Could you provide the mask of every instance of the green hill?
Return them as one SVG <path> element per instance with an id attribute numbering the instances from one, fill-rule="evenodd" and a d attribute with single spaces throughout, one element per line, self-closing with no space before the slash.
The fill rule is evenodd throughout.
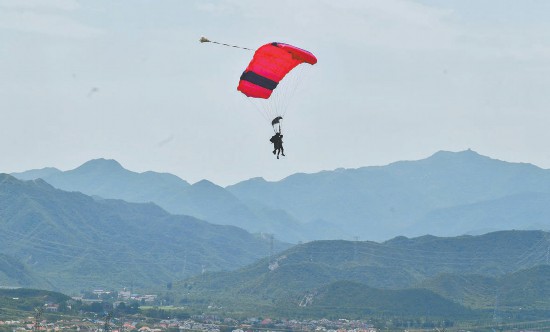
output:
<path id="1" fill-rule="evenodd" d="M 541 265 L 529 269 L 516 272 L 505 276 L 499 279 L 497 292 L 499 304 L 505 308 L 508 307 L 523 310 L 535 309 L 550 310 L 550 265 Z"/>
<path id="2" fill-rule="evenodd" d="M 430 279 L 425 280 L 416 286 L 419 287 L 429 289 L 446 298 L 451 299 L 465 306 L 469 307 L 491 309 L 494 305 L 497 292 L 497 278 L 489 276 L 485 276 L 473 274 L 461 275 L 463 274 L 453 274 L 445 273 Z"/>
<path id="3" fill-rule="evenodd" d="M 264 259 L 243 268 L 233 271 L 206 274 L 186 280 L 176 285 L 175 290 L 186 303 L 218 303 L 222 306 L 245 310 L 295 310 L 306 294 L 313 294 L 335 283 L 344 281 L 383 291 L 399 291 L 416 288 L 428 289 L 455 304 L 446 306 L 450 311 L 472 315 L 466 308 L 478 310 L 489 310 L 494 303 L 496 285 L 502 284 L 503 305 L 513 305 L 512 298 L 520 299 L 512 290 L 520 292 L 526 283 L 519 278 L 539 280 L 545 276 L 542 269 L 537 279 L 532 275 L 519 274 L 516 281 L 508 281 L 516 271 L 531 268 L 545 262 L 548 243 L 548 233 L 540 231 L 502 231 L 479 236 L 464 236 L 452 238 L 441 238 L 430 236 L 409 239 L 401 237 L 385 242 L 317 241 L 295 246 L 269 259 Z M 352 308 L 357 307 L 354 303 L 342 300 L 339 306 Z M 528 304 L 530 300 L 543 301 L 537 297 L 521 298 L 520 303 Z M 411 314 L 405 310 L 393 307 L 399 315 Z M 380 306 L 377 312 L 384 312 Z"/>
<path id="4" fill-rule="evenodd" d="M 48 288 L 52 286 L 44 279 L 30 270 L 26 265 L 14 258 L 0 253 L 0 287 L 26 287 L 33 286 L 43 288 Z"/>
<path id="5" fill-rule="evenodd" d="M 51 288 L 65 291 L 95 288 L 109 288 L 133 285 L 142 288 L 163 288 L 171 281 L 198 274 L 202 271 L 231 270 L 251 263 L 271 252 L 269 238 L 262 239 L 236 227 L 215 225 L 190 217 L 170 215 L 154 204 L 133 204 L 118 200 L 95 199 L 80 193 L 60 191 L 42 180 L 22 181 L 5 174 L 0 174 L 0 227 L 1 231 L 0 252 L 19 260 L 35 274 L 51 283 Z M 285 248 L 276 242 L 274 252 Z"/>
<path id="6" fill-rule="evenodd" d="M 364 315 L 373 316 L 393 316 L 415 318 L 421 317 L 442 318 L 471 318 L 478 314 L 452 301 L 425 289 L 384 290 L 372 288 L 359 283 L 344 281 L 340 281 L 328 285 L 310 294 L 307 305 L 303 301 L 300 306 L 309 314 L 317 313 L 318 317 L 323 317 L 323 312 L 336 317 L 340 315 L 352 318 L 354 314 L 358 318 Z"/>
<path id="7" fill-rule="evenodd" d="M 36 308 L 44 307 L 45 304 L 52 304 L 64 306 L 66 307 L 67 301 L 72 299 L 68 296 L 57 292 L 35 289 L 24 288 L 8 289 L 0 288 L 0 320 L 5 319 L 13 319 L 18 317 L 25 318 L 33 315 Z"/>

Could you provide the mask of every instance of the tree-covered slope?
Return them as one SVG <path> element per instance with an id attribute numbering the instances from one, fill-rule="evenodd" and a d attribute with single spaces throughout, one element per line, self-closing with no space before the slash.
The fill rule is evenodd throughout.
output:
<path id="1" fill-rule="evenodd" d="M 345 281 L 339 281 L 328 285 L 312 293 L 307 304 L 303 302 L 301 307 L 306 308 L 308 313 L 320 313 L 324 312 L 349 316 L 361 317 L 361 315 L 376 316 L 392 316 L 416 318 L 420 317 L 461 318 L 471 318 L 480 314 L 463 306 L 426 289 L 405 289 L 397 290 L 375 289 L 360 283 Z"/>
<path id="2" fill-rule="evenodd" d="M 267 256 L 271 252 L 269 239 L 256 237 L 237 227 L 214 225 L 191 217 L 170 215 L 154 204 L 133 204 L 118 200 L 95 199 L 80 193 L 61 191 L 41 180 L 31 181 L 20 181 L 9 175 L 0 174 L 0 226 L 1 231 L 0 251 L 19 260 L 35 273 L 52 284 L 52 288 L 63 290 L 103 287 L 127 286 L 133 284 L 137 287 L 164 287 L 168 282 L 197 274 L 203 271 L 232 270 Z M 274 251 L 281 250 L 280 244 L 276 244 Z"/>
<path id="3" fill-rule="evenodd" d="M 0 254 L 0 287 L 29 287 L 31 286 L 43 288 L 48 288 L 52 286 L 44 279 L 32 271 L 20 261 L 14 258 L 1 253 Z"/>
<path id="4" fill-rule="evenodd" d="M 279 254 L 234 271 L 204 274 L 177 285 L 175 289 L 187 301 L 211 301 L 237 307 L 246 303 L 270 307 L 284 305 L 298 304 L 305 294 L 311 294 L 335 282 L 347 281 L 378 289 L 397 290 L 416 288 L 427 288 L 453 302 L 482 310 L 487 309 L 495 295 L 493 284 L 498 277 L 501 284 L 517 271 L 534 267 L 546 262 L 547 249 L 550 244 L 550 234 L 540 231 L 502 231 L 479 236 L 465 236 L 449 238 L 426 236 L 411 239 L 400 237 L 382 243 L 353 241 L 317 241 L 295 246 Z M 505 286 L 517 290 L 523 289 L 517 287 Z"/>
<path id="5" fill-rule="evenodd" d="M 174 175 L 167 173 L 159 173 L 150 171 L 141 173 L 131 171 L 124 168 L 116 160 L 96 159 L 91 160 L 72 170 L 62 171 L 52 168 L 41 169 L 11 174 L 17 178 L 27 180 L 40 178 L 57 188 L 67 191 L 78 191 L 87 195 L 143 203 L 152 202 L 173 214 L 189 215 L 208 222 L 223 225 L 233 225 L 254 233 L 266 233 L 275 234 L 275 238 L 287 241 L 296 242 L 309 239 L 305 235 L 308 230 L 307 226 L 302 226 L 300 222 L 281 209 L 247 206 L 227 190 L 207 180 L 203 180 L 191 185 L 186 181 Z"/>

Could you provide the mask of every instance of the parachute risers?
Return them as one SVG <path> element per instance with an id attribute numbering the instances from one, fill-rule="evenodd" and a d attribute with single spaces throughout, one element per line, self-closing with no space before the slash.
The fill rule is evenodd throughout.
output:
<path id="1" fill-rule="evenodd" d="M 274 42 L 262 46 L 256 50 L 252 60 L 241 76 L 237 89 L 248 97 L 268 99 L 281 80 L 293 69 L 300 64 L 305 63 L 313 65 L 317 63 L 317 58 L 310 52 L 288 44 Z"/>

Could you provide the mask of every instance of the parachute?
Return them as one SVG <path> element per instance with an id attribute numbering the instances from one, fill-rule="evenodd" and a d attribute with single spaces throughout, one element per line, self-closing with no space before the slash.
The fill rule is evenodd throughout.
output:
<path id="1" fill-rule="evenodd" d="M 312 65 L 317 64 L 317 59 L 312 53 L 297 47 L 283 43 L 273 42 L 264 45 L 256 50 L 252 59 L 240 78 L 237 90 L 243 93 L 252 104 L 259 110 L 261 115 L 271 124 L 275 132 L 281 132 L 281 121 L 285 115 L 289 103 L 297 89 L 302 77 L 302 68 L 309 67 L 300 65 L 306 63 Z M 250 48 L 213 41 L 203 36 L 198 40 L 202 43 L 211 43 L 244 50 L 253 51 Z"/>
<path id="2" fill-rule="evenodd" d="M 281 121 L 288 106 L 288 102 L 296 90 L 301 75 L 296 75 L 292 78 L 285 78 L 293 69 L 302 64 L 306 63 L 312 65 L 317 64 L 317 58 L 310 52 L 288 44 L 273 42 L 262 46 L 256 50 L 254 55 L 248 66 L 241 76 L 237 89 L 249 98 L 249 100 L 260 101 L 261 105 L 255 105 L 266 119 L 271 122 L 274 131 L 281 132 Z"/>

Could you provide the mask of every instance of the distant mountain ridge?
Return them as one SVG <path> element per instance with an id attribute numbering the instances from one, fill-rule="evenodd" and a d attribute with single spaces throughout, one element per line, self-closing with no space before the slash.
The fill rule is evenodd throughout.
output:
<path id="1" fill-rule="evenodd" d="M 145 203 L 153 202 L 172 214 L 189 215 L 213 223 L 224 225 L 233 225 L 255 233 L 265 233 L 288 234 L 285 238 L 277 236 L 277 239 L 284 239 L 296 242 L 303 240 L 303 225 L 280 209 L 273 209 L 250 207 L 244 204 L 232 194 L 223 188 L 207 180 L 203 180 L 191 185 L 186 181 L 174 175 L 167 173 L 159 173 L 150 171 L 141 173 L 134 172 L 124 169 L 116 160 L 100 159 L 91 160 L 72 170 L 66 171 L 60 171 L 54 168 L 48 168 L 11 174 L 17 178 L 28 180 L 41 178 L 57 188 L 67 191 L 77 191 L 92 196 L 107 198 L 122 199 L 129 202 Z"/>
<path id="2" fill-rule="evenodd" d="M 60 171 L 54 168 L 48 168 L 11 174 L 17 178 L 27 180 L 41 178 L 57 188 L 67 191 L 78 191 L 88 195 L 122 199 L 132 202 L 144 203 L 151 202 L 165 202 L 165 205 L 174 204 L 171 198 L 183 195 L 190 184 L 176 176 L 168 173 L 147 172 L 139 173 L 126 170 L 116 161 L 101 158 L 99 159 L 91 160 L 72 170 L 66 171 Z"/>
<path id="3" fill-rule="evenodd" d="M 380 241 L 401 235 L 414 236 L 425 234 L 448 236 L 511 229 L 550 229 L 549 195 L 550 191 L 550 171 L 526 163 L 513 163 L 492 159 L 470 150 L 458 152 L 440 151 L 425 159 L 414 161 L 400 161 L 384 166 L 370 166 L 354 169 L 340 169 L 310 174 L 294 174 L 280 181 L 268 182 L 261 178 L 254 178 L 223 188 L 206 180 L 191 185 L 178 177 L 154 172 L 136 173 L 125 170 L 118 162 L 101 159 L 91 161 L 71 171 L 37 170 L 14 174 L 22 178 L 30 178 L 42 175 L 44 180 L 58 188 L 108 198 L 118 198 L 133 202 L 154 202 L 171 213 L 191 215 L 217 224 L 238 226 L 255 233 L 271 233 L 278 239 L 294 243 L 305 241 L 328 239 L 366 239 Z"/>
<path id="4" fill-rule="evenodd" d="M 473 222 L 461 221 L 462 227 L 456 227 L 453 233 L 439 233 L 447 227 L 457 225 L 453 219 L 440 220 L 441 226 L 433 232 L 432 221 L 427 216 L 436 211 L 477 203 L 480 210 L 484 209 L 483 205 L 498 199 L 518 197 L 523 194 L 533 193 L 550 194 L 550 171 L 528 164 L 510 163 L 489 158 L 468 150 L 460 152 L 439 152 L 426 159 L 415 161 L 402 161 L 383 166 L 373 166 L 354 169 L 343 169 L 312 174 L 295 174 L 275 183 L 253 179 L 227 187 L 230 192 L 247 204 L 256 204 L 273 208 L 284 208 L 288 213 L 305 222 L 312 220 L 326 220 L 363 239 L 382 240 L 399 235 L 415 236 L 425 234 L 456 236 L 470 232 Z M 482 220 L 477 220 L 476 228 L 500 229 L 524 229 L 528 224 L 521 216 L 509 221 L 506 228 L 499 227 L 500 221 L 489 215 Z M 546 216 L 547 204 L 542 201 L 538 204 L 530 204 L 533 215 L 538 212 Z M 510 208 L 516 205 L 523 209 L 524 200 L 509 199 L 507 203 Z M 550 215 L 548 221 L 540 226 L 550 228 Z"/>
<path id="5" fill-rule="evenodd" d="M 77 192 L 68 192 L 56 189 L 43 180 L 22 181 L 6 174 L 0 174 L 0 227 L 1 231 L 0 252 L 23 264 L 19 270 L 33 272 L 27 277 L 23 274 L 8 281 L 18 280 L 24 286 L 36 287 L 48 284 L 50 289 L 68 290 L 99 287 L 123 287 L 132 283 L 137 287 L 157 288 L 170 282 L 206 271 L 226 269 L 231 270 L 250 263 L 289 246 L 278 242 L 271 244 L 269 238 L 260 238 L 234 226 L 213 225 L 189 216 L 173 216 L 152 203 L 129 203 L 119 200 L 93 198 Z M 37 281 L 36 274 L 42 278 Z"/>

